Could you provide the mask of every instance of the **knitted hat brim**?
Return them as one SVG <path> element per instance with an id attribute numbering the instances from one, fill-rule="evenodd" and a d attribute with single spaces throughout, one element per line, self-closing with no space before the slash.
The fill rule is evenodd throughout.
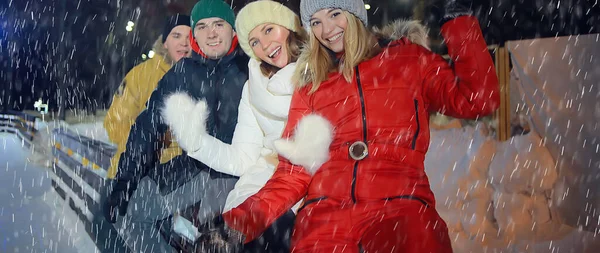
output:
<path id="1" fill-rule="evenodd" d="M 246 54 L 255 59 L 261 61 L 254 53 L 249 43 L 249 34 L 257 27 L 266 23 L 270 23 L 280 25 L 293 32 L 296 32 L 296 23 L 299 18 L 295 13 L 283 4 L 269 0 L 258 1 L 252 2 L 243 7 L 238 14 L 236 20 L 236 31 L 239 39 L 240 45 Z"/>

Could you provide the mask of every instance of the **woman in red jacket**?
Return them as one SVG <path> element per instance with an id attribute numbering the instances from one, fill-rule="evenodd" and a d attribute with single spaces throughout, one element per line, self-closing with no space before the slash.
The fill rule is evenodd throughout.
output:
<path id="1" fill-rule="evenodd" d="M 310 42 L 298 61 L 297 76 L 299 88 L 293 96 L 287 125 L 283 135 L 285 139 L 274 144 L 280 155 L 280 162 L 274 175 L 260 191 L 240 205 L 222 216 L 229 235 L 242 235 L 246 242 L 254 239 L 272 222 L 305 196 L 303 208 L 298 213 L 292 242 L 293 252 L 453 252 L 445 223 L 435 209 L 435 201 L 424 168 L 424 157 L 429 145 L 428 115 L 435 110 L 454 117 L 475 119 L 492 113 L 499 105 L 498 83 L 492 60 L 476 19 L 469 15 L 468 9 L 450 0 L 445 6 L 445 21 L 441 29 L 453 63 L 452 68 L 443 58 L 426 49 L 423 29 L 413 22 L 401 27 L 396 23 L 391 36 L 384 36 L 367 29 L 367 14 L 362 0 L 301 0 L 301 14 L 304 27 L 309 29 Z"/>

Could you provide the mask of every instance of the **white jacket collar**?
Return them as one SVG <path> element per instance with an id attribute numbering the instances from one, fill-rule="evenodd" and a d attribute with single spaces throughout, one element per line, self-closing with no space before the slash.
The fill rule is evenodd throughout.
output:
<path id="1" fill-rule="evenodd" d="M 269 79 L 261 73 L 260 66 L 260 62 L 250 58 L 249 65 L 249 77 L 248 84 L 250 96 L 252 98 L 250 102 L 254 108 L 261 112 L 263 115 L 277 119 L 287 119 L 287 111 L 274 110 L 284 106 L 289 109 L 289 104 L 283 105 L 281 99 L 283 97 L 289 97 L 293 94 L 294 88 L 292 81 L 292 77 L 296 64 L 292 63 L 288 65 L 279 71 Z"/>

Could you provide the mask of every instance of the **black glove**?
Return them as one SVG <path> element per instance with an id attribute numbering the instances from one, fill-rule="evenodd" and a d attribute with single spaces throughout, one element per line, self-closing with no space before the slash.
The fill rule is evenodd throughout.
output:
<path id="1" fill-rule="evenodd" d="M 470 0 L 447 0 L 444 6 L 444 16 L 442 20 L 442 24 L 450 20 L 460 16 L 471 15 L 473 14 L 472 7 L 472 1 Z"/>
<path id="2" fill-rule="evenodd" d="M 111 191 L 108 196 L 105 200 L 103 204 L 103 214 L 106 220 L 111 223 L 115 223 L 117 218 L 117 214 L 121 216 L 125 216 L 129 202 L 129 201 L 135 190 L 133 184 L 121 181 L 114 181 Z"/>
<path id="3" fill-rule="evenodd" d="M 440 25 L 443 26 L 447 22 L 451 20 L 460 16 L 468 15 L 472 15 L 472 0 L 433 0 L 430 9 L 431 14 L 436 17 Z"/>
<path id="4" fill-rule="evenodd" d="M 242 233 L 228 227 L 224 221 L 222 215 L 217 215 L 216 217 L 199 228 L 201 235 L 197 240 L 195 244 L 195 252 L 233 253 L 241 252 L 243 248 L 243 242 L 245 241 L 245 237 Z"/>

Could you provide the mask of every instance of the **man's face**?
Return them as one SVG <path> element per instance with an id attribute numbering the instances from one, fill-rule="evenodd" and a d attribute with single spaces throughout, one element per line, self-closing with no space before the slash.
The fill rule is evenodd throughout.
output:
<path id="1" fill-rule="evenodd" d="M 231 47 L 233 38 L 235 35 L 232 26 L 222 19 L 214 17 L 216 18 L 207 18 L 199 20 L 194 27 L 194 37 L 203 53 L 208 57 L 212 59 L 218 59 L 226 55 Z"/>
<path id="2" fill-rule="evenodd" d="M 191 51 L 189 40 L 189 34 L 191 27 L 183 25 L 180 25 L 173 28 L 170 33 L 167 37 L 164 44 L 164 48 L 167 49 L 168 54 L 171 59 L 175 62 L 179 61 L 182 57 L 190 57 Z"/>

